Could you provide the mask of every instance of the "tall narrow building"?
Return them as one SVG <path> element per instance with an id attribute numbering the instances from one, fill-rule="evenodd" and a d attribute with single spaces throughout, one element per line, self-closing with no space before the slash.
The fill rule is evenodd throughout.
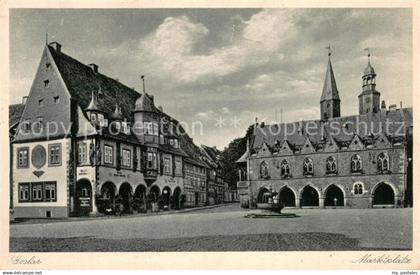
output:
<path id="1" fill-rule="evenodd" d="M 335 79 L 334 74 L 331 63 L 331 51 L 328 54 L 328 62 L 326 74 L 324 83 L 323 90 L 320 101 L 321 116 L 321 120 L 327 120 L 336 117 L 340 117 L 340 99 Z"/>
<path id="2" fill-rule="evenodd" d="M 371 65 L 370 60 L 370 54 L 368 54 L 368 64 L 364 71 L 362 78 L 363 79 L 362 92 L 358 97 L 359 99 L 359 114 L 361 115 L 378 112 L 381 109 L 379 108 L 380 102 L 380 93 L 375 89 L 376 85 L 376 74 L 374 69 Z"/>

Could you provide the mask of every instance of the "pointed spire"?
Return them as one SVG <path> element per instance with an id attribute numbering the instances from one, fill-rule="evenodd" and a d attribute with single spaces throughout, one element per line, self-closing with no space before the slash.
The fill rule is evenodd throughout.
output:
<path id="1" fill-rule="evenodd" d="M 91 100 L 88 106 L 85 110 L 86 111 L 99 111 L 98 105 L 97 103 L 97 99 L 94 91 L 92 90 Z"/>
<path id="2" fill-rule="evenodd" d="M 114 112 L 111 114 L 110 118 L 116 120 L 122 120 L 123 118 L 122 112 L 120 106 L 116 103 Z"/>
<path id="3" fill-rule="evenodd" d="M 321 99 L 320 101 L 335 99 L 340 100 L 338 91 L 331 62 L 331 47 L 329 46 L 327 47 L 328 51 L 328 61 L 326 74 Z"/>

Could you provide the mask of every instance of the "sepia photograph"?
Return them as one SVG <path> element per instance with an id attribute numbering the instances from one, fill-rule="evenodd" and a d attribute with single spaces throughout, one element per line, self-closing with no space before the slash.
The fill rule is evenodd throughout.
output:
<path id="1" fill-rule="evenodd" d="M 418 189 L 413 178 L 415 118 L 413 109 L 415 52 L 414 9 L 407 7 L 186 7 L 90 7 L 53 7 L 8 8 L 8 84 L 8 102 L 3 102 L 8 113 L 8 140 L 3 141 L 4 166 L 8 163 L 8 182 L 3 182 L 3 198 L 8 201 L 7 248 L 12 264 L 22 264 L 38 253 L 49 252 L 56 256 L 70 252 L 127 252 L 254 252 L 358 252 L 346 261 L 355 264 L 419 265 L 412 253 L 415 248 L 414 207 Z"/>

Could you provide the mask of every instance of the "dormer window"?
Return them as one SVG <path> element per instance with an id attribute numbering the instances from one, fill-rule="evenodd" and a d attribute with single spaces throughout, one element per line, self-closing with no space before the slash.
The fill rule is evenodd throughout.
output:
<path id="1" fill-rule="evenodd" d="M 49 88 L 49 80 L 44 80 L 44 88 Z"/>

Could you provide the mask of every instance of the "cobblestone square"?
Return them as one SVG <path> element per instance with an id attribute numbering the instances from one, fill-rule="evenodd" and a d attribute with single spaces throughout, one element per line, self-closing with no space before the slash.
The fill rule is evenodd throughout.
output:
<path id="1" fill-rule="evenodd" d="M 10 228 L 10 250 L 15 252 L 32 251 L 299 251 L 322 250 L 410 250 L 412 246 L 412 209 L 403 208 L 387 209 L 285 209 L 283 213 L 294 213 L 299 217 L 293 218 L 271 218 L 255 219 L 243 217 L 252 210 L 243 210 L 236 204 L 232 204 L 209 209 L 199 210 L 188 213 L 179 213 L 150 216 L 130 216 L 75 220 L 66 220 L 54 222 L 12 224 Z"/>

